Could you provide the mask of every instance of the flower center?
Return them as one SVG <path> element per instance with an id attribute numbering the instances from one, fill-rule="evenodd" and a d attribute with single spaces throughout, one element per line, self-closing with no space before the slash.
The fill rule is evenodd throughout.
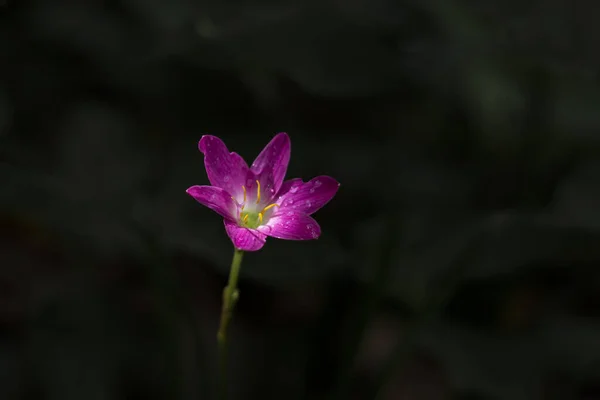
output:
<path id="1" fill-rule="evenodd" d="M 242 186 L 243 192 L 243 199 L 239 216 L 239 225 L 248 228 L 254 229 L 263 224 L 265 217 L 265 213 L 279 204 L 274 203 L 270 204 L 258 211 L 256 207 L 260 202 L 261 198 L 261 191 L 260 182 L 256 179 L 257 187 L 257 193 L 255 205 L 247 204 L 247 191 L 245 185 Z"/>

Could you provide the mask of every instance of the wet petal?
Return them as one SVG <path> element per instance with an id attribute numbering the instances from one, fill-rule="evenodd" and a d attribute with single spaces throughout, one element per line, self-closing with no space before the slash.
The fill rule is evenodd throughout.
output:
<path id="1" fill-rule="evenodd" d="M 258 229 L 265 234 L 269 236 L 281 239 L 294 240 L 304 240 L 317 239 L 320 235 L 321 231 L 320 227 L 316 221 L 308 215 L 293 211 L 286 211 L 270 218 L 266 225 L 260 226 Z"/>
<path id="2" fill-rule="evenodd" d="M 246 251 L 255 251 L 259 250 L 264 246 L 266 239 L 266 235 L 256 230 L 247 228 L 241 227 L 235 222 L 225 220 L 224 222 L 226 231 L 236 248 Z"/>
<path id="3" fill-rule="evenodd" d="M 237 206 L 229 193 L 223 189 L 212 186 L 193 186 L 185 191 L 200 203 L 218 213 L 225 218 L 235 220 L 236 214 Z"/>
<path id="4" fill-rule="evenodd" d="M 302 179 L 300 178 L 294 178 L 283 182 L 283 183 L 278 194 L 279 199 L 280 198 L 284 195 L 288 193 L 292 187 L 297 188 L 303 184 L 304 183 Z"/>
<path id="5" fill-rule="evenodd" d="M 246 163 L 241 156 L 233 152 L 230 153 L 222 140 L 212 135 L 204 135 L 199 142 L 198 146 L 200 151 L 204 154 L 204 162 L 209 181 L 212 185 L 224 189 L 237 198 L 242 192 L 242 187 L 245 183 L 250 171 Z"/>
<path id="6" fill-rule="evenodd" d="M 271 140 L 261 152 L 251 166 L 251 171 L 255 174 L 261 185 L 261 190 L 263 190 L 265 199 L 270 199 L 278 192 L 284 179 L 290 159 L 291 145 L 289 137 L 286 133 L 279 133 Z"/>
<path id="7" fill-rule="evenodd" d="M 319 176 L 303 184 L 302 179 L 294 179 L 286 181 L 282 186 L 277 201 L 280 206 L 279 211 L 284 212 L 287 210 L 292 210 L 310 215 L 320 209 L 332 199 L 336 193 L 340 185 L 336 180 L 328 176 Z"/>

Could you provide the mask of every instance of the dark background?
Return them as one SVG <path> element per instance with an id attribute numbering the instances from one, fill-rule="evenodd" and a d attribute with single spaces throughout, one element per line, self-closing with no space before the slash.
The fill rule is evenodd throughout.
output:
<path id="1" fill-rule="evenodd" d="M 218 136 L 250 162 L 277 131 L 289 132 L 293 153 L 287 177 L 333 176 L 343 184 L 334 200 L 315 215 L 324 232 L 318 242 L 269 241 L 262 251 L 246 255 L 242 268 L 241 296 L 231 329 L 231 399 L 429 399 L 600 400 L 600 51 L 599 4 L 581 1 L 405 0 L 223 1 L 213 0 L 3 0 L 0 11 L 0 399 L 96 400 L 113 399 L 215 399 L 217 321 L 232 250 L 219 217 L 184 193 L 189 186 L 208 183 L 197 143 L 204 133 Z"/>

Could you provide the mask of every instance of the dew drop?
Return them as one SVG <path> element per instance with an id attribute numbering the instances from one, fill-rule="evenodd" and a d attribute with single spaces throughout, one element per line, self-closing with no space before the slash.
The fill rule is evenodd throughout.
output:
<path id="1" fill-rule="evenodd" d="M 288 211 L 287 214 L 289 216 L 293 216 L 294 214 L 294 212 L 290 211 Z"/>
<path id="2" fill-rule="evenodd" d="M 312 206 L 312 202 L 310 200 L 306 200 L 306 204 L 305 202 L 306 207 L 310 207 Z"/>
<path id="3" fill-rule="evenodd" d="M 296 193 L 299 189 L 299 187 L 297 186 L 292 186 L 289 191 L 289 192 L 293 194 L 294 193 Z"/>
<path id="4" fill-rule="evenodd" d="M 313 230 L 312 233 L 312 237 L 315 239 L 319 237 L 317 236 L 319 236 L 317 232 Z"/>
<path id="5" fill-rule="evenodd" d="M 321 184 L 321 181 L 317 180 L 314 182 L 314 187 L 316 188 L 320 186 L 321 186 L 322 182 Z"/>
<path id="6" fill-rule="evenodd" d="M 316 192 L 315 191 L 314 187 L 313 189 L 312 187 L 309 192 L 312 193 Z"/>
<path id="7" fill-rule="evenodd" d="M 286 205 L 289 206 L 293 204 L 294 202 L 294 200 L 293 199 L 290 199 L 286 200 Z"/>
<path id="8" fill-rule="evenodd" d="M 230 178 L 227 174 L 224 178 L 224 182 L 226 182 L 226 183 L 230 181 Z"/>

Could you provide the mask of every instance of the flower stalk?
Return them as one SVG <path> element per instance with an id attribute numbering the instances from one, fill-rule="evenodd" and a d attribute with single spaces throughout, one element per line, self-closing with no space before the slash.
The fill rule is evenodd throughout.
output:
<path id="1" fill-rule="evenodd" d="M 236 304 L 239 297 L 239 293 L 237 286 L 241 264 L 244 252 L 238 248 L 234 248 L 234 253 L 227 286 L 223 290 L 222 310 L 221 312 L 219 328 L 217 335 L 218 344 L 220 399 L 225 400 L 227 397 L 228 390 L 227 377 L 228 370 L 227 365 L 227 330 Z"/>

